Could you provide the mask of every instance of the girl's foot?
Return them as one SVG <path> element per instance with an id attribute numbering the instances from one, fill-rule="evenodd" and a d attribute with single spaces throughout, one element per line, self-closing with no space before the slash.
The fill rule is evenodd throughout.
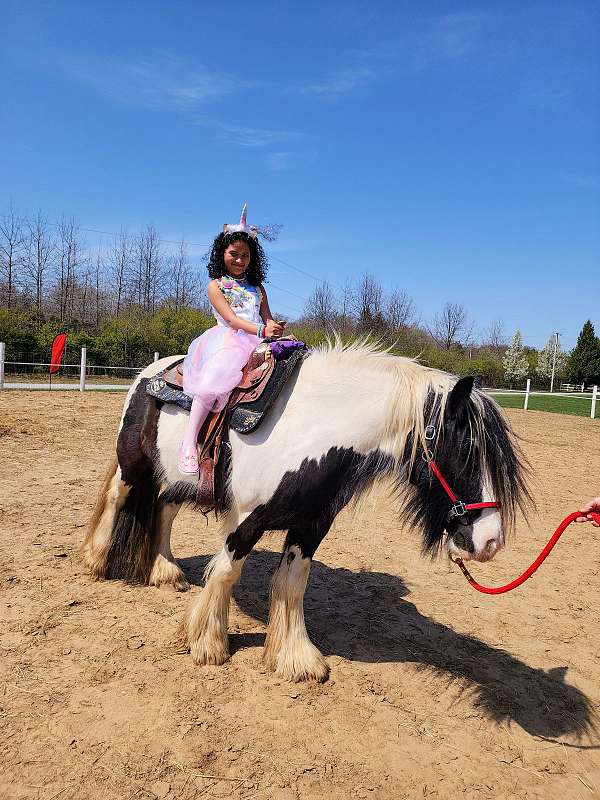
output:
<path id="1" fill-rule="evenodd" d="M 178 456 L 178 468 L 180 473 L 184 475 L 193 475 L 199 472 L 199 468 L 197 453 L 195 452 L 185 452 L 182 445 L 180 445 Z"/>

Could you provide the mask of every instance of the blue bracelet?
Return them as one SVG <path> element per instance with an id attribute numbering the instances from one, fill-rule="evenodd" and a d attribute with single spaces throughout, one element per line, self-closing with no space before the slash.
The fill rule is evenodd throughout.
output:
<path id="1" fill-rule="evenodd" d="M 257 330 L 257 334 L 256 334 L 258 338 L 264 338 L 264 332 L 265 326 L 263 322 L 259 322 L 258 325 Z"/>

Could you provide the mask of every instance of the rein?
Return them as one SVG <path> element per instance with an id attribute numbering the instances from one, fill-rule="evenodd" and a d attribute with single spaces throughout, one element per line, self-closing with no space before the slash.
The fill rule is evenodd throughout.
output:
<path id="1" fill-rule="evenodd" d="M 560 537 L 569 525 L 579 517 L 584 516 L 579 510 L 570 514 L 561 522 L 552 536 L 542 551 L 532 564 L 516 579 L 505 585 L 497 587 L 487 587 L 480 584 L 473 578 L 461 559 L 450 559 L 458 565 L 471 586 L 479 592 L 487 594 L 501 594 L 509 591 L 519 586 L 527 580 L 539 567 L 551 552 Z M 592 513 L 591 516 L 596 523 L 600 525 L 600 514 Z"/>
<path id="2" fill-rule="evenodd" d="M 480 584 L 474 579 L 460 558 L 451 559 L 460 569 L 471 586 L 479 592 L 487 594 L 502 594 L 518 587 L 534 574 L 550 553 L 568 526 L 579 517 L 584 516 L 579 510 L 570 514 L 560 523 L 548 542 L 536 559 L 520 576 L 505 585 L 497 587 L 487 587 Z M 436 477 L 453 504 L 449 517 L 464 517 L 469 511 L 489 508 L 499 508 L 500 504 L 496 502 L 465 503 L 457 497 L 445 479 L 430 453 L 426 445 L 423 451 L 422 456 L 429 469 Z M 434 425 L 428 425 L 425 431 L 425 442 L 434 441 L 436 431 Z M 596 523 L 600 525 L 600 514 L 592 513 L 591 516 Z"/>

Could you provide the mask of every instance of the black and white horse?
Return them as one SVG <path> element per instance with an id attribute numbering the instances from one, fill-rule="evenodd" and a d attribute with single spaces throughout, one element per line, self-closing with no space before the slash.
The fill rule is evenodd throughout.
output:
<path id="1" fill-rule="evenodd" d="M 339 511 L 380 477 L 392 478 L 397 488 L 402 516 L 422 532 L 423 553 L 437 554 L 445 543 L 448 553 L 466 560 L 488 561 L 503 547 L 517 510 L 528 500 L 522 456 L 506 420 L 493 400 L 473 388 L 473 378 L 460 379 L 362 344 L 343 348 L 339 345 L 324 347 L 306 359 L 259 429 L 246 437 L 231 432 L 231 455 L 226 508 L 222 509 L 224 545 L 206 569 L 205 586 L 192 604 L 182 627 L 182 637 L 197 664 L 222 664 L 228 657 L 228 611 L 233 587 L 252 548 L 267 530 L 287 531 L 282 558 L 273 580 L 269 622 L 264 655 L 266 664 L 288 680 L 326 679 L 329 667 L 306 633 L 302 606 L 312 558 Z M 176 406 L 160 405 L 144 391 L 147 380 L 174 359 L 166 359 L 145 369 L 127 395 L 117 442 L 117 457 L 105 480 L 83 545 L 84 558 L 96 578 L 117 578 L 154 585 L 171 584 L 180 591 L 189 587 L 169 547 L 172 523 L 182 503 L 194 501 L 194 478 L 183 479 L 177 469 L 177 449 L 188 417 Z M 466 503 L 493 502 L 499 506 L 457 514 L 440 481 L 432 473 L 424 456 L 432 457 L 457 496 Z"/>

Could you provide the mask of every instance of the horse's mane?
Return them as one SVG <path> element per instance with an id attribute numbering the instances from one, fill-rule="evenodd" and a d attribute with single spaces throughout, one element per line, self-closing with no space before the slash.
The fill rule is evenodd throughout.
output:
<path id="1" fill-rule="evenodd" d="M 336 366 L 353 382 L 365 381 L 365 372 L 376 380 L 384 374 L 391 379 L 387 410 L 381 436 L 383 450 L 392 454 L 397 464 L 410 472 L 416 459 L 426 449 L 434 453 L 444 432 L 444 426 L 439 423 L 444 417 L 448 397 L 458 378 L 446 372 L 425 366 L 415 359 L 395 355 L 375 341 L 365 338 L 346 344 L 337 337 L 316 348 L 312 357 L 323 360 L 323 370 Z M 473 388 L 468 404 L 468 421 L 471 443 L 477 445 L 481 471 L 488 479 L 495 498 L 500 503 L 504 526 L 507 531 L 513 529 L 517 507 L 524 512 L 532 502 L 527 486 L 528 465 L 515 434 L 497 403 L 482 391 Z M 430 424 L 435 424 L 435 439 L 426 443 L 424 430 Z"/>

